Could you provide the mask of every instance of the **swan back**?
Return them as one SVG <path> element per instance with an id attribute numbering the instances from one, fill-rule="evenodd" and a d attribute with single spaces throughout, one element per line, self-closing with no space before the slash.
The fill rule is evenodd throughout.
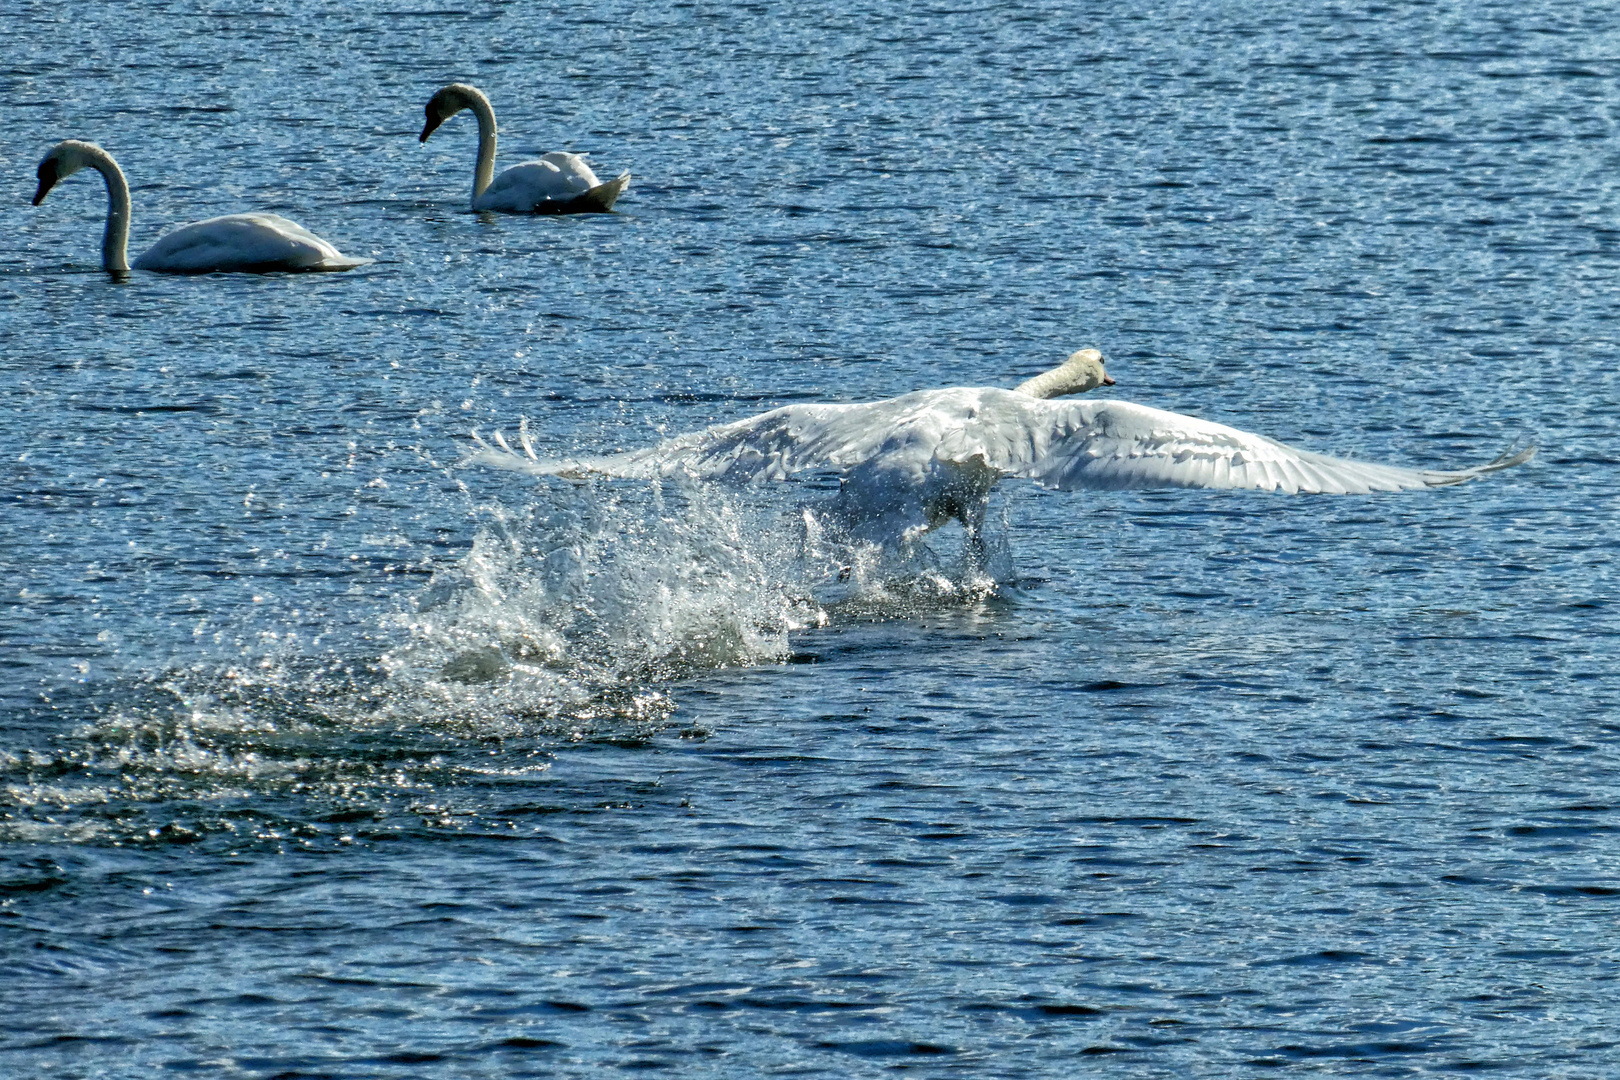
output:
<path id="1" fill-rule="evenodd" d="M 585 194 L 598 186 L 599 182 L 583 159 L 571 153 L 551 152 L 539 159 L 523 163 L 504 170 L 473 202 L 473 209 L 515 213 L 532 213 L 541 209 L 545 203 L 571 200 Z"/>
<path id="2" fill-rule="evenodd" d="M 217 217 L 183 226 L 164 235 L 134 262 L 135 269 L 182 273 L 320 270 L 347 270 L 372 261 L 346 257 L 334 246 L 291 220 L 269 213 L 252 213 Z"/>

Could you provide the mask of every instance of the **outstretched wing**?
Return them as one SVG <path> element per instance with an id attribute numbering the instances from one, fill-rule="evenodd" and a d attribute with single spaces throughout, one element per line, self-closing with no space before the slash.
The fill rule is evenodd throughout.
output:
<path id="1" fill-rule="evenodd" d="M 1269 438 L 1205 420 L 1125 401 L 1051 402 L 1049 416 L 1024 426 L 1029 441 L 1011 446 L 1001 455 L 987 454 L 987 461 L 1008 475 L 1028 477 L 1047 487 L 1069 490 L 1185 487 L 1341 494 L 1417 489 L 1460 483 L 1528 460 L 1535 452 L 1533 447 L 1505 454 L 1486 464 L 1461 470 L 1414 469 L 1356 461 L 1298 449 Z"/>
<path id="2" fill-rule="evenodd" d="M 868 404 L 793 404 L 757 416 L 672 438 L 649 448 L 610 456 L 546 461 L 538 458 L 523 431 L 521 454 L 512 451 L 498 432 L 493 436 L 500 449 L 488 445 L 474 433 L 481 447 L 469 461 L 535 474 L 578 478 L 592 474 L 628 478 L 664 477 L 681 474 L 736 483 L 784 479 L 805 467 L 851 467 L 888 450 L 900 451 L 896 433 L 914 425 L 916 409 L 904 404 L 921 394 Z M 922 451 L 923 461 L 931 458 L 931 445 Z"/>
<path id="3" fill-rule="evenodd" d="M 958 388 L 920 392 L 869 404 L 793 404 L 758 416 L 671 439 L 647 449 L 612 456 L 554 461 L 539 461 L 524 434 L 524 454 L 513 453 L 498 433 L 499 450 L 483 443 L 471 461 L 543 475 L 643 478 L 682 474 L 737 483 L 779 479 L 813 466 L 849 469 L 872 461 L 897 476 L 912 475 L 920 482 L 935 462 L 979 463 L 1005 476 L 1025 477 L 1052 488 L 1069 490 L 1184 487 L 1271 490 L 1313 493 L 1359 493 L 1406 490 L 1459 483 L 1528 460 L 1534 448 L 1506 454 L 1485 465 L 1457 471 L 1421 470 L 1359 462 L 1296 449 L 1268 438 L 1212 422 L 1128 402 L 1043 400 L 1006 390 Z"/>

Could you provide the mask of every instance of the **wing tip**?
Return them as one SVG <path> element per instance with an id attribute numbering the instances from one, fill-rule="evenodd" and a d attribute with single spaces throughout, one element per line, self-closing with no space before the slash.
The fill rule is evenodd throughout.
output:
<path id="1" fill-rule="evenodd" d="M 1425 483 L 1431 487 L 1454 485 L 1483 477 L 1489 474 L 1528 462 L 1536 455 L 1538 448 L 1534 443 L 1516 450 L 1512 444 L 1494 459 L 1484 464 L 1461 470 L 1449 471 L 1432 470 L 1423 472 Z"/>
<path id="2" fill-rule="evenodd" d="M 461 466 L 482 465 L 540 476 L 571 476 L 571 470 L 577 469 L 577 463 L 568 460 L 554 461 L 539 458 L 533 445 L 525 417 L 520 419 L 518 439 L 521 451 L 513 449 L 500 429 L 493 430 L 490 437 L 495 446 L 476 429 L 470 429 L 469 434 L 476 447 L 457 464 Z"/>

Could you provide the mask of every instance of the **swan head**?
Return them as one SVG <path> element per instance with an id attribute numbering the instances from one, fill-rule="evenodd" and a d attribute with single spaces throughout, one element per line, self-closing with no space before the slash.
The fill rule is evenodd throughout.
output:
<path id="1" fill-rule="evenodd" d="M 31 203 L 35 206 L 40 205 L 50 190 L 60 181 L 87 166 L 91 155 L 106 156 L 104 151 L 92 144 L 75 140 L 66 140 L 55 145 L 40 162 L 37 170 L 38 188 Z"/>
<path id="2" fill-rule="evenodd" d="M 1050 398 L 1086 392 L 1098 386 L 1112 386 L 1116 381 L 1105 370 L 1102 354 L 1097 349 L 1087 348 L 1075 352 L 1060 366 L 1026 381 L 1015 387 L 1015 391 L 1039 398 Z"/>
<path id="3" fill-rule="evenodd" d="M 425 143 L 434 130 L 446 120 L 463 110 L 471 108 L 475 96 L 482 97 L 481 92 L 468 84 L 448 84 L 435 93 L 425 106 L 425 123 L 418 142 Z"/>

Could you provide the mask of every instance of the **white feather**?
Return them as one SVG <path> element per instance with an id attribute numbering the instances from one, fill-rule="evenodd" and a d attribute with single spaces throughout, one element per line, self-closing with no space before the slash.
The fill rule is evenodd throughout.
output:
<path id="1" fill-rule="evenodd" d="M 610 456 L 548 461 L 483 450 L 469 460 L 538 475 L 644 478 L 684 475 L 734 483 L 781 480 L 805 468 L 838 468 L 845 478 L 837 506 L 856 533 L 881 542 L 909 539 L 954 517 L 975 530 L 990 488 L 1002 478 L 1021 477 L 1060 491 L 1185 487 L 1341 494 L 1407 490 L 1457 484 L 1529 460 L 1534 448 L 1504 455 L 1487 464 L 1460 470 L 1414 469 L 1354 461 L 1298 449 L 1229 426 L 1124 401 L 1043 399 L 997 388 L 952 388 L 917 392 L 868 404 L 793 404 L 754 417 L 675 437 L 652 447 Z"/>
<path id="2" fill-rule="evenodd" d="M 487 96 L 475 87 L 459 83 L 447 85 L 434 94 L 425 107 L 426 122 L 420 139 L 425 142 L 441 123 L 462 110 L 471 110 L 478 120 L 479 138 L 471 203 L 474 210 L 517 214 L 583 212 L 608 211 L 629 182 L 629 172 L 603 184 L 581 155 L 560 151 L 547 152 L 537 159 L 509 167 L 496 176 L 494 170 L 498 136 L 494 109 Z"/>
<path id="3" fill-rule="evenodd" d="M 373 261 L 345 257 L 333 245 L 286 218 L 265 212 L 216 217 L 186 225 L 167 233 L 133 262 L 133 269 L 177 273 L 276 271 L 330 271 L 350 269 Z M 97 145 L 68 139 L 53 147 L 39 165 L 40 187 L 34 201 L 37 206 L 56 182 L 84 168 L 94 168 L 104 176 L 109 196 L 109 211 L 103 243 L 103 267 L 116 273 L 130 269 L 127 252 L 131 205 L 127 180 L 113 157 Z"/>

